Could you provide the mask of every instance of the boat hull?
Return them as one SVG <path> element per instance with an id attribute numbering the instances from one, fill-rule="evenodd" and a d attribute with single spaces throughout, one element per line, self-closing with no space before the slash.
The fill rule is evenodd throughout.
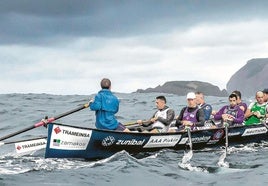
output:
<path id="1" fill-rule="evenodd" d="M 45 157 L 48 158 L 74 158 L 97 159 L 106 158 L 120 151 L 124 150 L 132 154 L 136 154 L 142 152 L 146 152 L 157 151 L 164 148 L 169 148 L 179 150 L 185 150 L 188 146 L 189 137 L 186 131 L 170 133 L 160 133 L 154 134 L 150 133 L 128 132 L 129 133 L 116 131 L 102 130 L 91 128 L 84 128 L 61 124 L 52 123 L 48 125 L 48 138 Z M 228 137 L 229 145 L 253 142 L 260 142 L 268 139 L 268 131 L 265 125 L 261 124 L 259 125 L 228 127 Z M 191 131 L 191 139 L 193 145 L 193 149 L 197 149 L 214 146 L 221 146 L 225 144 L 225 132 L 224 128 L 216 128 L 212 129 L 207 129 Z"/>

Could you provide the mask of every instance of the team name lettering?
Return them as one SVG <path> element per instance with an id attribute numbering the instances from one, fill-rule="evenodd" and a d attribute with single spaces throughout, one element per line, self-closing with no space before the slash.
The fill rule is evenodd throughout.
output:
<path id="1" fill-rule="evenodd" d="M 71 135 L 81 137 L 90 137 L 90 134 L 86 133 L 71 131 L 63 129 L 63 134 Z"/>

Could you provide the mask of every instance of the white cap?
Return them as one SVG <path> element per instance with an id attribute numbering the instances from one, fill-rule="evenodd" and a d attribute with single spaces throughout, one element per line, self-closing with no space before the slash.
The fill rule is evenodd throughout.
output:
<path id="1" fill-rule="evenodd" d="M 196 97 L 195 93 L 193 92 L 189 92 L 187 95 L 187 99 L 195 99 Z"/>

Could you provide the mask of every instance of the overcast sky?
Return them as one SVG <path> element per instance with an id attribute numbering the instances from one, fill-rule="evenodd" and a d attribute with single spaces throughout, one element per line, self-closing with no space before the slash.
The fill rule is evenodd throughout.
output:
<path id="1" fill-rule="evenodd" d="M 129 93 L 137 90 L 162 85 L 168 81 L 197 80 L 211 83 L 223 89 L 232 75 L 243 66 L 252 58 L 268 58 L 268 1 L 264 0 L 143 0 L 87 0 L 45 0 L 41 1 L 33 0 L 0 0 L 0 7 L 0 94 L 9 93 L 41 93 L 64 94 L 81 94 L 85 95 L 95 93 L 100 89 L 99 82 L 104 77 L 111 78 L 113 91 Z"/>

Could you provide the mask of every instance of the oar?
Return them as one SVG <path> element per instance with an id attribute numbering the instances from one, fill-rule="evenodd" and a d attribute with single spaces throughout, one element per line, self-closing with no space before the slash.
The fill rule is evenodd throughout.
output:
<path id="1" fill-rule="evenodd" d="M 229 124 L 226 122 L 224 123 L 225 129 L 225 150 L 227 156 L 228 144 L 228 128 Z"/>
<path id="2" fill-rule="evenodd" d="M 44 136 L 42 136 L 38 137 L 29 139 L 18 140 L 14 141 L 6 142 L 1 141 L 0 144 L 0 146 L 8 144 L 12 144 L 17 143 L 29 141 L 41 139 L 45 139 L 48 137 Z"/>
<path id="3" fill-rule="evenodd" d="M 138 124 L 136 120 L 135 122 L 129 122 L 124 124 L 124 126 L 138 125 L 136 124 Z M 142 121 L 142 124 L 148 124 L 152 121 L 149 120 L 147 121 Z"/>
<path id="4" fill-rule="evenodd" d="M 193 148 L 192 142 L 191 133 L 190 129 L 191 130 L 189 126 L 186 126 L 185 129 L 187 130 L 188 138 L 189 143 L 190 151 L 186 153 L 184 153 L 184 155 L 182 159 L 182 163 L 183 167 L 190 163 L 190 161 L 193 155 L 192 146 Z"/>
<path id="5" fill-rule="evenodd" d="M 30 130 L 44 125 L 48 123 L 52 122 L 56 120 L 71 114 L 86 108 L 89 107 L 89 103 L 85 104 L 77 108 L 61 114 L 57 116 L 51 118 L 45 119 L 47 120 L 42 120 L 39 122 L 33 125 L 26 128 L 22 129 L 18 131 L 5 136 L 0 138 L 0 142 L 1 141 L 14 136 Z"/>
<path id="6" fill-rule="evenodd" d="M 135 125 L 139 124 L 135 121 L 136 122 L 129 122 L 124 124 L 124 126 L 128 126 Z"/>
<path id="7" fill-rule="evenodd" d="M 192 150 L 193 145 L 192 142 L 191 133 L 190 129 L 191 131 L 190 127 L 186 127 L 187 132 L 188 136 L 189 144 L 190 150 Z"/>

